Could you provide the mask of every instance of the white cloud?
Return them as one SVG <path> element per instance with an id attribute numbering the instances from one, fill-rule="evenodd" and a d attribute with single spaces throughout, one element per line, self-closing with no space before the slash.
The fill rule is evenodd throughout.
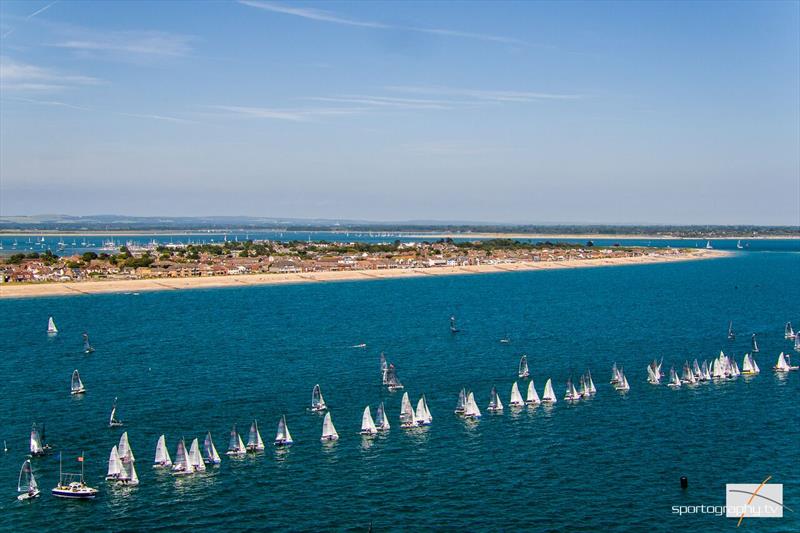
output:
<path id="1" fill-rule="evenodd" d="M 52 69 L 20 62 L 5 56 L 0 56 L 0 86 L 3 90 L 14 91 L 33 91 L 37 92 L 58 91 L 79 86 L 103 83 L 99 79 L 87 76 L 68 74 Z"/>
<path id="2" fill-rule="evenodd" d="M 437 86 L 389 86 L 385 88 L 391 91 L 416 94 L 431 95 L 456 96 L 462 98 L 468 98 L 479 101 L 504 102 L 529 102 L 541 100 L 576 100 L 585 98 L 585 95 L 568 93 L 554 93 L 523 91 L 493 90 L 488 90 L 453 88 Z"/>
<path id="3" fill-rule="evenodd" d="M 349 115 L 364 112 L 364 108 L 310 108 L 288 109 L 269 108 L 242 106 L 218 105 L 206 106 L 211 109 L 227 112 L 228 116 L 235 117 L 254 118 L 284 120 L 298 122 L 306 122 L 322 116 Z"/>
<path id="4" fill-rule="evenodd" d="M 119 53 L 135 56 L 159 56 L 178 57 L 187 55 L 191 50 L 190 42 L 194 39 L 190 36 L 151 31 L 123 31 L 114 33 L 94 34 L 87 34 L 55 43 L 50 46 L 104 55 Z"/>

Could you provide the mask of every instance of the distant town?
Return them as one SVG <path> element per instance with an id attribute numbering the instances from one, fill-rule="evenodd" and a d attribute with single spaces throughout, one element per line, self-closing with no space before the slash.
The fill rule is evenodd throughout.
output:
<path id="1" fill-rule="evenodd" d="M 345 243 L 294 241 L 229 241 L 218 244 L 184 244 L 152 245 L 144 247 L 121 246 L 116 253 L 93 252 L 61 257 L 51 251 L 18 253 L 6 257 L 0 265 L 0 281 L 8 283 L 72 282 L 90 280 L 119 280 L 224 276 L 248 274 L 386 270 L 391 269 L 416 269 L 537 262 L 549 262 L 653 256 L 681 255 L 685 250 L 665 248 L 658 249 L 616 246 L 598 247 L 589 241 L 582 245 L 542 242 L 533 244 L 509 239 L 492 239 L 475 241 L 455 242 L 451 239 L 441 239 L 434 242 L 395 242 L 383 244 L 357 242 Z"/>

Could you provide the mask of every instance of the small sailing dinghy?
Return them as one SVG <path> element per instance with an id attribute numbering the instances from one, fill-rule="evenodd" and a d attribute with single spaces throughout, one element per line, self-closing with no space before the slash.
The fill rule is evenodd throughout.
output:
<path id="1" fill-rule="evenodd" d="M 416 427 L 415 418 L 415 413 L 409 399 L 407 391 L 403 395 L 401 402 L 401 406 L 400 419 L 402 428 L 411 428 Z"/>
<path id="2" fill-rule="evenodd" d="M 800 352 L 800 334 L 796 334 L 795 339 L 794 346 L 794 350 L 798 352 Z"/>
<path id="3" fill-rule="evenodd" d="M 703 377 L 703 374 L 697 359 L 694 359 L 692 366 L 692 372 L 694 377 L 696 381 L 702 381 Z"/>
<path id="4" fill-rule="evenodd" d="M 681 382 L 685 384 L 695 384 L 696 380 L 688 362 L 686 360 L 683 366 Z"/>
<path id="5" fill-rule="evenodd" d="M 20 501 L 30 500 L 37 497 L 40 495 L 40 491 L 32 470 L 32 468 L 30 460 L 25 460 L 22 465 L 19 475 L 17 492 L 20 493 L 16 498 Z"/>
<path id="6" fill-rule="evenodd" d="M 124 461 L 128 460 L 135 461 L 135 460 L 129 441 L 127 432 L 124 432 L 121 436 L 119 441 L 118 448 L 120 458 Z"/>
<path id="7" fill-rule="evenodd" d="M 415 423 L 419 426 L 431 425 L 432 421 L 432 416 L 428 408 L 428 406 L 424 393 L 418 402 L 417 407 L 415 414 Z"/>
<path id="8" fill-rule="evenodd" d="M 589 395 L 595 395 L 597 391 L 596 390 L 595 384 L 593 382 L 592 376 L 590 370 L 589 371 L 587 368 L 585 380 L 586 378 L 587 390 Z"/>
<path id="9" fill-rule="evenodd" d="M 199 448 L 199 442 L 196 437 L 192 442 L 190 449 L 188 460 L 193 473 L 206 471 L 206 466 Z"/>
<path id="10" fill-rule="evenodd" d="M 265 447 L 259 431 L 256 420 L 251 425 L 249 433 L 248 442 L 246 448 L 247 452 L 254 453 L 264 451 Z"/>
<path id="11" fill-rule="evenodd" d="M 732 326 L 732 321 L 730 321 L 727 335 L 727 339 L 730 340 L 735 340 L 736 335 Z"/>
<path id="12" fill-rule="evenodd" d="M 754 332 L 751 339 L 752 343 L 752 352 L 754 353 L 758 353 L 759 351 L 756 335 Z"/>
<path id="13" fill-rule="evenodd" d="M 450 332 L 454 334 L 459 332 L 460 330 L 457 328 L 455 318 L 456 317 L 452 316 L 450 318 Z"/>
<path id="14" fill-rule="evenodd" d="M 77 369 L 75 369 L 72 375 L 71 382 L 71 394 L 74 395 L 85 393 L 86 390 L 81 380 L 80 375 Z"/>
<path id="15" fill-rule="evenodd" d="M 338 440 L 339 436 L 332 421 L 330 412 L 327 412 L 324 418 L 323 423 L 321 441 L 324 442 L 329 442 Z"/>
<path id="16" fill-rule="evenodd" d="M 46 451 L 44 447 L 38 430 L 35 423 L 34 423 L 31 430 L 30 437 L 30 444 L 29 448 L 31 457 L 36 457 L 45 455 Z"/>
<path id="17" fill-rule="evenodd" d="M 503 410 L 503 405 L 495 387 L 493 385 L 490 395 L 490 401 L 487 410 L 493 413 L 501 413 Z"/>
<path id="18" fill-rule="evenodd" d="M 165 442 L 165 435 L 162 434 L 159 438 L 157 442 L 153 467 L 156 468 L 170 468 L 172 465 L 172 461 Z"/>
<path id="19" fill-rule="evenodd" d="M 707 241 L 705 248 L 708 249 L 712 249 L 713 247 L 711 243 L 711 241 Z"/>
<path id="20" fill-rule="evenodd" d="M 527 378 L 529 375 L 529 371 L 527 359 L 527 355 L 522 355 L 519 363 L 518 372 L 518 378 Z"/>
<path id="21" fill-rule="evenodd" d="M 362 435 L 369 436 L 377 434 L 378 430 L 375 424 L 371 415 L 370 407 L 366 406 L 363 413 L 362 417 L 362 421 L 360 434 Z"/>
<path id="22" fill-rule="evenodd" d="M 704 361 L 701 367 L 701 371 L 703 375 L 702 380 L 703 381 L 711 381 L 712 378 L 707 361 Z"/>
<path id="23" fill-rule="evenodd" d="M 204 450 L 203 459 L 206 464 L 217 465 L 221 463 L 221 459 L 216 449 L 212 439 L 210 431 L 208 431 L 204 441 Z"/>
<path id="24" fill-rule="evenodd" d="M 48 318 L 48 322 L 47 333 L 50 335 L 54 335 L 58 333 L 58 330 L 54 322 L 54 320 L 52 316 Z"/>
<path id="25" fill-rule="evenodd" d="M 472 392 L 469 392 L 466 403 L 465 408 L 464 414 L 465 418 L 473 420 L 477 420 L 481 418 L 481 413 Z"/>
<path id="26" fill-rule="evenodd" d="M 111 413 L 109 419 L 109 427 L 119 427 L 123 426 L 123 422 L 117 419 L 116 416 L 117 397 L 115 397 L 112 407 Z"/>
<path id="27" fill-rule="evenodd" d="M 617 383 L 615 386 L 616 391 L 625 392 L 630 391 L 630 387 L 627 379 L 624 373 L 624 371 L 621 367 L 617 370 L 619 378 Z"/>
<path id="28" fill-rule="evenodd" d="M 382 382 L 384 385 L 388 385 L 387 377 L 388 365 L 387 361 L 383 352 L 381 352 L 380 357 L 380 365 L 382 378 Z"/>
<path id="29" fill-rule="evenodd" d="M 396 369 L 393 364 L 389 364 L 386 373 L 386 382 L 387 386 L 390 391 L 400 390 L 404 388 L 402 384 L 398 379 Z"/>
<path id="30" fill-rule="evenodd" d="M 532 379 L 529 383 L 527 391 L 526 404 L 531 405 L 538 405 L 541 401 L 537 392 L 534 385 L 534 381 Z"/>
<path id="31" fill-rule="evenodd" d="M 620 373 L 617 367 L 616 363 L 613 363 L 612 368 L 612 374 L 610 382 L 611 384 L 616 385 L 620 383 L 621 379 Z"/>
<path id="32" fill-rule="evenodd" d="M 236 426 L 234 425 L 230 433 L 230 437 L 228 449 L 226 455 L 233 457 L 242 457 L 246 454 L 247 450 L 241 438 L 236 429 Z"/>
<path id="33" fill-rule="evenodd" d="M 742 244 L 741 240 L 738 240 L 736 246 L 737 249 L 742 249 L 744 248 Z"/>
<path id="34" fill-rule="evenodd" d="M 91 353 L 95 351 L 95 350 L 91 345 L 89 341 L 89 337 L 87 333 L 83 333 L 82 336 L 83 336 L 84 344 L 84 353 Z"/>
<path id="35" fill-rule="evenodd" d="M 384 404 L 385 403 L 381 402 L 376 411 L 376 428 L 380 431 L 388 431 L 391 427 L 387 416 L 385 412 Z"/>
<path id="36" fill-rule="evenodd" d="M 671 367 L 670 372 L 670 377 L 669 381 L 668 386 L 672 388 L 680 388 L 681 386 L 681 382 L 674 368 L 675 367 Z"/>
<path id="37" fill-rule="evenodd" d="M 319 412 L 326 411 L 327 407 L 323 397 L 321 391 L 319 384 L 316 384 L 313 389 L 312 392 L 311 410 L 315 412 Z"/>
<path id="38" fill-rule="evenodd" d="M 512 386 L 509 404 L 509 406 L 514 407 L 524 407 L 525 403 L 521 394 L 519 390 L 517 382 L 514 382 Z"/>
<path id="39" fill-rule="evenodd" d="M 572 381 L 571 377 L 567 379 L 566 387 L 566 391 L 564 399 L 568 401 L 578 401 L 581 397 L 574 385 Z"/>
<path id="40" fill-rule="evenodd" d="M 115 481 L 119 478 L 122 471 L 122 462 L 118 452 L 118 448 L 115 444 L 112 448 L 109 456 L 107 473 L 105 479 L 109 481 Z"/>
<path id="41" fill-rule="evenodd" d="M 579 388 L 578 390 L 580 397 L 585 398 L 589 396 L 588 387 L 587 389 L 586 379 L 585 375 L 581 375 L 579 381 Z"/>
<path id="42" fill-rule="evenodd" d="M 190 461 L 189 452 L 186 450 L 185 441 L 182 437 L 178 443 L 175 459 L 171 469 L 173 474 L 177 476 L 190 475 L 194 473 L 194 469 Z"/>
<path id="43" fill-rule="evenodd" d="M 280 420 L 278 426 L 276 437 L 274 443 L 275 446 L 283 447 L 290 446 L 293 442 L 292 438 L 287 425 L 285 415 L 283 415 Z"/>
<path id="44" fill-rule="evenodd" d="M 779 356 L 778 360 L 775 366 L 773 367 L 775 371 L 780 372 L 786 372 L 796 370 L 798 370 L 798 366 L 791 366 L 791 365 L 782 351 Z"/>
<path id="45" fill-rule="evenodd" d="M 67 473 L 63 472 L 62 467 L 63 458 L 61 453 L 59 453 L 59 481 L 57 485 L 51 492 L 53 496 L 62 498 L 77 499 L 92 499 L 96 497 L 98 490 L 86 484 L 84 478 L 84 456 L 82 452 L 77 461 L 81 463 L 81 473 Z"/>
<path id="46" fill-rule="evenodd" d="M 544 391 L 542 398 L 542 403 L 557 403 L 557 399 L 553 389 L 551 377 L 547 379 L 545 386 Z"/>
<path id="47" fill-rule="evenodd" d="M 743 358 L 742 371 L 741 373 L 744 375 L 752 375 L 759 374 L 760 370 L 757 364 L 751 354 L 747 353 Z"/>
<path id="48" fill-rule="evenodd" d="M 787 340 L 794 340 L 796 336 L 791 322 L 787 322 L 785 325 L 785 331 L 784 338 Z"/>
<path id="49" fill-rule="evenodd" d="M 657 364 L 654 360 L 652 363 L 648 364 L 647 370 L 648 376 L 647 381 L 651 384 L 656 385 L 660 384 L 660 372 L 658 368 Z"/>
<path id="50" fill-rule="evenodd" d="M 465 410 L 467 398 L 467 394 L 465 388 L 462 388 L 459 393 L 459 395 L 456 407 L 454 413 L 458 415 L 463 415 Z"/>

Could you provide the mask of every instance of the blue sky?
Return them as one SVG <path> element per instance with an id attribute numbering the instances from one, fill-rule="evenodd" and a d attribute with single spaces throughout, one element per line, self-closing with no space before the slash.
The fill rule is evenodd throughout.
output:
<path id="1" fill-rule="evenodd" d="M 796 2 L 513 2 L 243 2 L 137 2 L 3 1 L 0 6 L 0 214 L 242 215 L 393 220 L 421 219 L 524 222 L 800 224 L 800 3 Z"/>

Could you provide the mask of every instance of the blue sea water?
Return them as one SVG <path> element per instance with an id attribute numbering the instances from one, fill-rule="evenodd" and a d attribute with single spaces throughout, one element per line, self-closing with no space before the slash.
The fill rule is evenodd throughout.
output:
<path id="1" fill-rule="evenodd" d="M 682 528 L 718 532 L 735 527 L 735 520 L 714 515 L 673 515 L 673 505 L 725 505 L 725 483 L 783 483 L 787 511 L 782 519 L 746 519 L 742 527 L 764 531 L 800 530 L 800 423 L 797 406 L 800 372 L 779 376 L 771 370 L 779 352 L 792 349 L 783 336 L 783 324 L 790 319 L 800 327 L 800 253 L 742 253 L 728 258 L 669 264 L 353 282 L 10 300 L 0 300 L 1 349 L 0 440 L 7 440 L 8 452 L 0 455 L 0 530 L 141 530 L 145 529 L 272 530 L 388 530 L 672 531 Z M 234 422 L 244 434 L 255 417 L 269 449 L 263 455 L 224 462 L 204 475 L 178 479 L 150 467 L 157 437 L 164 432 L 173 457 L 179 437 L 201 439 L 210 429 L 221 452 Z M 58 480 L 58 461 L 52 456 L 32 460 L 43 494 L 30 504 L 15 501 L 17 474 L 27 452 L 30 424 L 46 421 L 48 440 L 63 453 L 65 470 L 79 468 L 75 458 L 84 452 L 87 482 L 101 489 L 96 502 L 57 500 L 48 493 Z M 741 362 L 752 332 L 758 332 L 760 376 L 678 389 L 647 385 L 645 368 L 650 359 L 663 357 L 665 370 L 691 359 L 712 359 L 722 348 Z M 540 393 L 550 376 L 561 399 L 566 378 L 591 368 L 599 391 L 591 400 L 491 415 L 485 410 L 493 384 L 506 402 L 523 352 Z M 426 430 L 403 431 L 398 424 L 401 393 L 389 393 L 381 385 L 378 360 L 382 350 L 394 364 L 414 403 L 424 392 L 435 420 Z M 103 480 L 108 454 L 124 429 L 128 430 L 141 483 L 136 488 L 114 489 Z M 307 411 L 313 385 L 320 383 L 341 438 L 334 444 L 320 444 L 322 417 Z M 370 440 L 358 435 L 362 409 L 385 401 L 393 427 L 389 433 Z M 461 386 L 472 388 L 485 417 L 476 424 L 466 424 L 452 413 Z M 270 447 L 280 415 L 284 414 L 297 444 L 280 453 Z M 607 384 L 612 363 L 624 365 L 632 390 L 623 396 Z M 82 397 L 69 396 L 70 373 L 78 367 L 88 392 Z M 114 396 L 125 428 L 105 427 Z M 82 354 L 81 332 L 88 330 L 97 352 Z M 48 315 L 53 315 L 61 332 L 53 339 L 44 334 Z M 450 314 L 456 315 L 461 332 L 453 336 L 448 329 Z M 739 335 L 733 343 L 725 339 L 729 319 Z M 688 490 L 680 489 L 679 477 L 688 476 Z M 497 342 L 508 333 L 511 345 Z"/>

